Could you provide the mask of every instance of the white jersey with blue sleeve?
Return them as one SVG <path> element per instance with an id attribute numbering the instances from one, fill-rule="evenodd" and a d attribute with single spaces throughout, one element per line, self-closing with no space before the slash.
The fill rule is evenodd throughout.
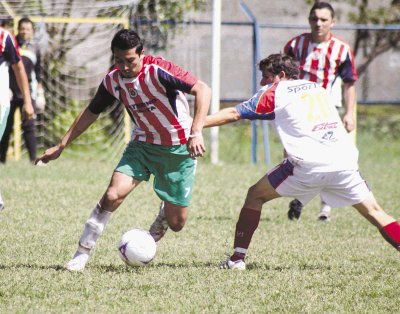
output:
<path id="1" fill-rule="evenodd" d="M 242 119 L 250 119 L 271 120 L 274 127 L 290 159 L 293 164 L 309 168 L 310 172 L 328 172 L 344 170 L 358 170 L 358 150 L 347 133 L 336 109 L 329 99 L 326 90 L 314 82 L 303 80 L 283 80 L 283 81 L 262 87 L 257 94 L 250 99 L 236 106 L 236 108 Z"/>

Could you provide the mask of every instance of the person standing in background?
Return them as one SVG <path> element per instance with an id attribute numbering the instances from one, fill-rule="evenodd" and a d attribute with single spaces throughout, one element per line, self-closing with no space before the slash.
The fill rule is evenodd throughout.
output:
<path id="1" fill-rule="evenodd" d="M 2 27 L 6 24 L 1 20 L 0 29 L 0 139 L 2 138 L 10 110 L 9 72 L 9 68 L 10 66 L 15 75 L 16 81 L 19 87 L 22 92 L 23 98 L 22 114 L 27 121 L 33 119 L 34 113 L 29 90 L 28 80 L 15 38 L 5 29 Z M 0 210 L 4 209 L 4 203 L 0 193 Z"/>
<path id="2" fill-rule="evenodd" d="M 331 30 L 335 23 L 335 13 L 333 8 L 328 2 L 317 2 L 312 7 L 309 14 L 310 33 L 304 33 L 291 39 L 284 47 L 284 53 L 292 57 L 299 63 L 300 73 L 299 78 L 308 80 L 317 83 L 328 91 L 328 94 L 339 112 L 343 114 L 342 120 L 346 129 L 349 133 L 355 130 L 356 123 L 355 119 L 356 99 L 356 92 L 355 83 L 358 78 L 355 65 L 353 52 L 349 45 L 332 34 Z M 299 200 L 295 199 L 289 203 L 288 219 L 299 219 L 303 205 Z M 318 217 L 319 221 L 329 221 L 331 216 L 331 208 L 321 198 L 321 208 Z M 344 110 L 342 110 L 342 81 L 343 83 L 344 105 Z"/>
<path id="3" fill-rule="evenodd" d="M 40 47 L 34 40 L 34 23 L 28 18 L 24 17 L 18 21 L 18 33 L 16 37 L 26 74 L 28 79 L 32 102 L 35 112 L 36 110 L 36 101 L 38 94 L 43 94 Z M 9 71 L 10 79 L 10 88 L 12 92 L 11 107 L 3 137 L 0 143 L 0 162 L 5 163 L 11 134 L 13 130 L 14 120 L 14 114 L 17 109 L 22 110 L 22 108 L 24 101 L 23 95 L 18 85 L 14 71 Z M 23 117 L 22 122 L 23 138 L 24 136 L 25 145 L 29 154 L 29 158 L 32 163 L 35 161 L 36 157 L 37 142 L 35 132 L 35 119 L 27 119 Z"/>

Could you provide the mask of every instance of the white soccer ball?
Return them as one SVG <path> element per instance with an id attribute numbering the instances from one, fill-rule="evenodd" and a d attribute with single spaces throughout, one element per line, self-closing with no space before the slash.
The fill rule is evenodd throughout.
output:
<path id="1" fill-rule="evenodd" d="M 118 246 L 119 256 L 127 265 L 132 266 L 144 266 L 151 262 L 155 256 L 156 252 L 156 244 L 153 238 L 147 230 L 135 228 L 125 233 L 122 237 Z"/>

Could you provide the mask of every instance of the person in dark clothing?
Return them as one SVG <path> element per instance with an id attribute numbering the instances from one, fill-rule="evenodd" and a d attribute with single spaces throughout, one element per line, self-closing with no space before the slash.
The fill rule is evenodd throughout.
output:
<path id="1" fill-rule="evenodd" d="M 40 50 L 38 44 L 33 41 L 34 29 L 33 22 L 28 18 L 23 18 L 19 20 L 18 27 L 18 34 L 16 38 L 29 83 L 29 85 L 33 106 L 36 112 L 36 100 L 38 92 L 43 90 L 41 82 L 42 82 L 42 76 L 40 60 L 41 60 Z M 0 143 L 0 162 L 5 163 L 7 156 L 7 152 L 9 144 L 10 136 L 13 130 L 14 120 L 15 113 L 17 109 L 21 110 L 24 102 L 23 96 L 18 86 L 15 75 L 13 71 L 9 71 L 10 87 L 13 95 L 11 101 L 10 111 L 3 137 Z M 29 120 L 22 116 L 22 124 L 23 136 L 28 153 L 30 161 L 34 162 L 36 158 L 36 152 L 37 142 L 35 134 L 35 119 L 31 119 Z"/>

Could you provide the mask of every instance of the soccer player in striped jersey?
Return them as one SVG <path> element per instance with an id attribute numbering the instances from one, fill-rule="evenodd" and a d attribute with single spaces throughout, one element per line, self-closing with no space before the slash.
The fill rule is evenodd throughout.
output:
<path id="1" fill-rule="evenodd" d="M 360 175 L 358 164 L 358 150 L 344 127 L 340 117 L 327 94 L 326 90 L 314 82 L 298 79 L 299 68 L 289 55 L 273 54 L 261 61 L 259 67 L 262 73 L 261 89 L 250 99 L 234 107 L 227 108 L 207 117 L 205 127 L 217 126 L 243 119 L 256 120 L 271 120 L 288 155 L 282 163 L 271 170 L 249 189 L 236 226 L 233 255 L 221 264 L 221 268 L 244 270 L 246 268 L 245 257 L 253 235 L 259 224 L 263 204 L 279 197 L 296 197 L 305 205 L 317 195 L 321 195 L 329 205 L 334 207 L 353 206 L 361 215 L 378 228 L 384 239 L 400 251 L 400 225 L 395 219 L 383 211 L 375 199 L 366 182 Z"/>
<path id="2" fill-rule="evenodd" d="M 352 132 L 355 128 L 355 114 L 356 94 L 355 83 L 358 77 L 355 66 L 353 53 L 351 48 L 348 44 L 332 34 L 331 29 L 335 22 L 335 13 L 333 8 L 329 3 L 323 2 L 316 2 L 311 9 L 309 15 L 310 33 L 304 33 L 290 40 L 284 47 L 284 53 L 290 55 L 299 63 L 300 73 L 300 78 L 315 82 L 327 90 L 334 104 L 341 113 L 342 105 L 342 91 L 341 86 L 343 81 L 344 102 L 345 108 L 342 120 L 347 131 Z M 290 202 L 288 215 L 289 219 L 299 219 L 303 205 L 296 199 Z M 321 221 L 330 221 L 331 209 L 321 198 L 321 207 L 318 219 Z"/>
<path id="3" fill-rule="evenodd" d="M 15 75 L 18 86 L 22 92 L 23 100 L 23 114 L 25 119 L 32 120 L 34 115 L 34 110 L 31 102 L 31 98 L 29 89 L 28 80 L 15 38 L 4 28 L 5 22 L 1 20 L 0 33 L 0 141 L 2 137 L 7 123 L 7 119 L 10 111 L 9 71 L 10 65 Z M 0 210 L 4 209 L 4 203 L 0 193 Z"/>
<path id="4" fill-rule="evenodd" d="M 92 124 L 103 111 L 117 100 L 125 107 L 134 124 L 131 140 L 113 173 L 110 183 L 101 199 L 92 211 L 81 235 L 76 253 L 66 265 L 66 269 L 73 271 L 83 271 L 90 254 L 110 217 L 128 195 L 133 190 L 143 181 L 148 181 L 151 173 L 154 177 L 153 189 L 161 200 L 161 205 L 159 213 L 149 230 L 155 241 L 161 240 L 168 228 L 177 232 L 183 228 L 187 218 L 187 210 L 191 200 L 196 166 L 196 157 L 204 156 L 205 148 L 202 133 L 205 118 L 208 112 L 211 96 L 211 90 L 206 84 L 191 74 L 171 62 L 158 57 L 145 55 L 141 39 L 134 30 L 123 29 L 116 33 L 111 43 L 116 68 L 105 76 L 90 104 L 76 119 L 59 144 L 46 150 L 37 160 L 46 163 L 59 157 L 63 150 Z M 192 120 L 185 92 L 194 95 L 194 115 Z"/>

